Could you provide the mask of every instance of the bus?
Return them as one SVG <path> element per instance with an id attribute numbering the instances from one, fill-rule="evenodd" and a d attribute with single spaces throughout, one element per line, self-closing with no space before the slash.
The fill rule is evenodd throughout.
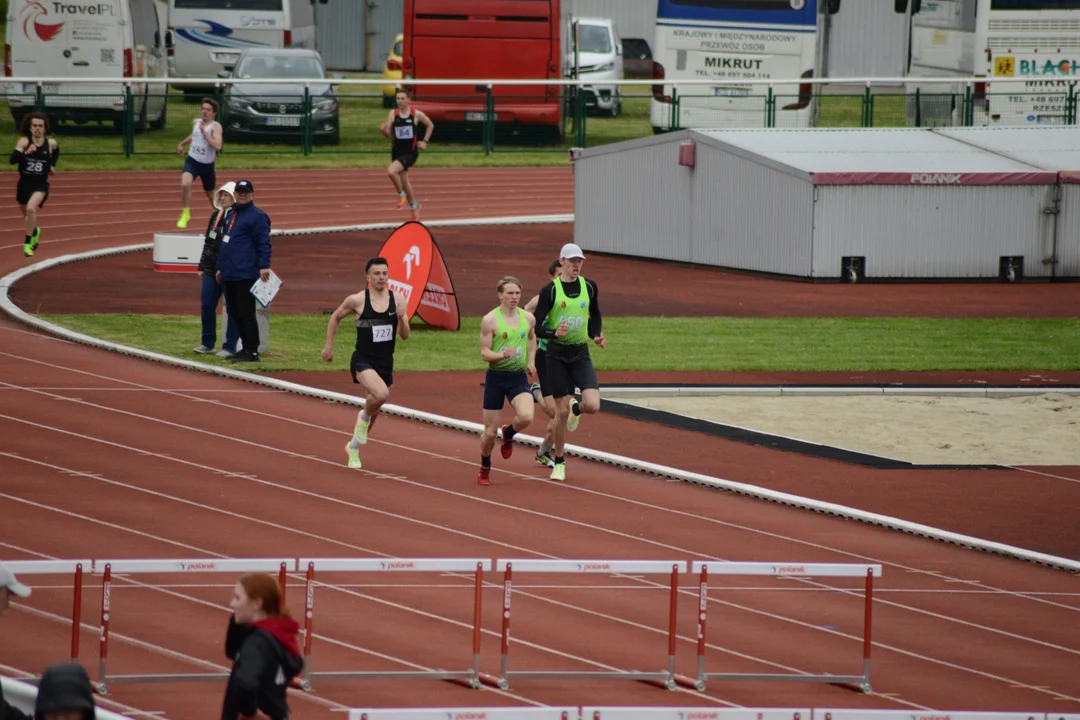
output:
<path id="1" fill-rule="evenodd" d="M 767 87 L 760 85 L 685 85 L 675 90 L 670 80 L 711 79 L 726 81 L 812 78 L 816 67 L 822 66 L 819 38 L 819 4 L 831 15 L 839 10 L 839 0 L 658 0 L 655 42 L 653 46 L 654 80 L 650 117 L 654 132 L 691 127 L 806 127 L 813 124 L 815 107 L 812 85 L 805 83 L 774 85 L 775 102 L 769 104 Z"/>
<path id="2" fill-rule="evenodd" d="M 165 40 L 170 78 L 216 78 L 231 69 L 245 48 L 315 48 L 315 13 L 313 0 L 168 0 L 168 27 Z M 185 93 L 191 95 L 209 94 L 213 87 L 198 88 L 183 85 Z"/>
<path id="3" fill-rule="evenodd" d="M 479 125 L 485 120 L 487 89 L 485 85 L 418 85 L 407 82 L 413 79 L 527 79 L 532 80 L 561 79 L 564 73 L 563 26 L 559 0 L 405 0 L 402 64 L 403 83 L 413 94 L 416 107 L 430 116 L 435 123 Z M 563 131 L 563 94 L 559 85 L 496 85 L 492 90 L 496 126 L 539 129 L 541 135 L 561 138 Z"/>
<path id="4" fill-rule="evenodd" d="M 910 47 L 907 90 L 909 94 L 907 106 L 908 123 L 915 125 L 1038 126 L 1075 122 L 1075 108 L 1066 107 L 1068 98 L 1073 97 L 1080 74 L 1080 0 L 906 0 L 895 0 L 895 12 L 910 14 Z M 965 101 L 968 92 L 967 83 L 947 84 L 918 83 L 917 77 L 980 77 L 971 89 L 970 102 Z M 1024 82 L 999 83 L 995 88 L 989 81 L 996 77 L 1023 78 Z M 918 90 L 918 99 L 911 96 Z"/>

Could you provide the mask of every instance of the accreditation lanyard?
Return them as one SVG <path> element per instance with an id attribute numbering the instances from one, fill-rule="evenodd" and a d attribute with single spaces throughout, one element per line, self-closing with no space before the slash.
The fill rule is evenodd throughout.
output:
<path id="1" fill-rule="evenodd" d="M 236 210 L 231 208 L 225 211 L 226 213 L 230 213 L 230 215 L 227 228 L 223 219 L 217 226 L 221 232 L 223 242 L 228 242 L 228 238 L 230 237 L 232 229 L 235 223 L 236 215 Z"/>

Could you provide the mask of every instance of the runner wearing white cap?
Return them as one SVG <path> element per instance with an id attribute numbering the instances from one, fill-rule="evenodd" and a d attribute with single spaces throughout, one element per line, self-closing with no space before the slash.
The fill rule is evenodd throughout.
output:
<path id="1" fill-rule="evenodd" d="M 563 246 L 560 253 L 561 266 L 557 277 L 540 291 L 535 311 L 537 337 L 547 338 L 547 375 L 556 406 L 554 429 L 555 463 L 550 478 L 561 481 L 566 477 L 564 450 L 566 430 L 575 431 L 582 413 L 595 414 L 600 408 L 599 384 L 591 360 L 588 343 L 591 338 L 601 349 L 606 347 L 596 283 L 579 275 L 585 259 L 581 247 L 571 243 Z M 581 389 L 581 403 L 574 402 L 572 394 L 575 387 Z"/>

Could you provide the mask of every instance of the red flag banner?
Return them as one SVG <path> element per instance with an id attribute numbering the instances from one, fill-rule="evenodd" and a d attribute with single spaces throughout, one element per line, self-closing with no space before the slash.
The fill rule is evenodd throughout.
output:
<path id="1" fill-rule="evenodd" d="M 429 325 L 454 331 L 460 330 L 460 321 L 458 305 L 454 288 L 443 257 L 434 237 L 430 237 L 433 249 L 431 269 L 427 284 L 423 293 L 418 311 L 419 317 Z"/>
<path id="2" fill-rule="evenodd" d="M 411 221 L 402 225 L 393 232 L 384 244 L 379 255 L 387 260 L 389 275 L 389 288 L 393 291 L 399 292 L 406 298 L 407 304 L 406 320 L 411 320 L 420 305 L 431 272 L 434 247 L 434 241 L 426 227 L 419 222 Z"/>

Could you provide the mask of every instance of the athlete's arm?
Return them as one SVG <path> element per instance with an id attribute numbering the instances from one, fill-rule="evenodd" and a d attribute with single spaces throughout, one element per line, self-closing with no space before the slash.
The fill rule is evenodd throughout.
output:
<path id="1" fill-rule="evenodd" d="M 588 326 L 588 335 L 602 348 L 606 348 L 606 339 L 602 332 L 602 318 L 598 298 L 598 287 L 595 282 L 586 279 L 586 290 L 589 294 L 590 298 L 590 308 Z"/>
<path id="2" fill-rule="evenodd" d="M 55 168 L 58 163 L 58 159 L 60 154 L 58 143 L 55 139 L 49 139 L 48 141 L 50 148 L 50 152 L 52 156 L 52 161 L 50 169 L 50 175 L 55 173 Z"/>
<path id="3" fill-rule="evenodd" d="M 554 301 L 555 290 L 553 281 L 542 288 L 539 294 L 534 314 L 536 320 L 535 331 L 538 336 L 542 338 L 551 339 L 559 337 L 558 330 L 552 330 L 547 327 L 546 320 L 553 307 Z M 565 331 L 561 334 L 565 335 Z"/>
<path id="4" fill-rule="evenodd" d="M 526 319 L 529 325 L 529 331 L 527 349 L 527 366 L 526 371 L 530 378 L 536 378 L 536 369 L 535 356 L 537 349 L 536 325 L 537 325 L 535 317 L 527 314 Z"/>
<path id="5" fill-rule="evenodd" d="M 394 294 L 395 298 L 396 310 L 398 317 L 398 333 L 402 340 L 407 340 L 411 332 L 411 326 L 406 316 L 408 301 L 401 293 L 395 292 Z"/>
<path id="6" fill-rule="evenodd" d="M 383 135 L 389 138 L 391 134 L 391 127 L 393 123 L 394 113 L 392 109 L 388 114 L 387 119 L 384 123 L 380 125 L 380 129 Z"/>
<path id="7" fill-rule="evenodd" d="M 179 143 L 177 147 L 178 154 L 183 155 L 185 146 L 189 144 L 192 141 L 194 133 L 194 129 L 193 132 Z"/>
<path id="8" fill-rule="evenodd" d="M 365 305 L 364 294 L 361 292 L 347 297 L 331 316 L 328 322 L 326 341 L 321 354 L 323 360 L 327 362 L 333 362 L 333 342 L 340 322 L 346 317 L 354 313 L 358 316 L 362 313 Z"/>
<path id="9" fill-rule="evenodd" d="M 20 164 L 24 157 L 25 153 L 30 141 L 27 137 L 23 137 L 18 140 L 14 149 L 10 156 L 9 163 L 12 164 Z"/>
<path id="10" fill-rule="evenodd" d="M 419 110 L 415 110 L 416 118 L 416 123 L 426 125 L 425 137 L 420 142 L 424 145 L 419 149 L 426 149 L 434 130 L 434 125 L 430 118 L 426 114 Z"/>
<path id="11" fill-rule="evenodd" d="M 513 351 L 510 348 L 506 348 L 502 351 L 496 351 L 491 349 L 497 323 L 494 313 L 489 312 L 482 320 L 480 331 L 480 352 L 482 360 L 487 363 L 493 363 L 508 357 L 507 350 Z"/>
<path id="12" fill-rule="evenodd" d="M 208 135 L 203 125 L 200 125 L 200 130 L 206 138 L 208 142 L 216 151 L 220 151 L 223 145 L 222 132 L 220 124 L 215 122 Z"/>
<path id="13" fill-rule="evenodd" d="M 535 311 L 538 303 L 539 295 L 536 295 L 525 305 L 523 309 L 527 312 L 535 316 Z"/>

